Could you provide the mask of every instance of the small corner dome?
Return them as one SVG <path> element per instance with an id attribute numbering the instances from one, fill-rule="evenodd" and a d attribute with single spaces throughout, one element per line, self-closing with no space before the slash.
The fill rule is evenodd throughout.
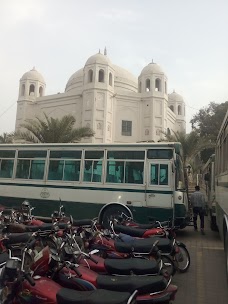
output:
<path id="1" fill-rule="evenodd" d="M 140 76 L 145 75 L 156 73 L 157 74 L 164 74 L 164 72 L 160 66 L 161 65 L 159 65 L 156 63 L 152 62 L 150 63 L 142 69 Z"/>
<path id="2" fill-rule="evenodd" d="M 98 64 L 111 65 L 111 61 L 110 60 L 107 56 L 100 53 L 98 53 L 94 55 L 90 57 L 89 57 L 85 64 L 85 66 L 94 64 Z"/>
<path id="3" fill-rule="evenodd" d="M 174 102 L 183 102 L 184 100 L 182 96 L 174 91 L 170 94 L 168 94 L 168 100 Z"/>
<path id="4" fill-rule="evenodd" d="M 31 80 L 38 81 L 44 83 L 45 83 L 45 81 L 43 77 L 35 68 L 35 66 L 33 69 L 27 72 L 22 76 L 21 80 Z"/>

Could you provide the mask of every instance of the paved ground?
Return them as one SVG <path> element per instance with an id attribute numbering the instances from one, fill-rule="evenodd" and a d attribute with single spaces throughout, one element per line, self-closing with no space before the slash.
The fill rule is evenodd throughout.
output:
<path id="1" fill-rule="evenodd" d="M 180 273 L 176 273 L 172 281 L 172 282 L 178 286 L 178 292 L 174 304 L 228 304 L 228 284 L 226 279 L 225 264 L 225 256 L 222 243 L 217 232 L 212 232 L 208 226 L 207 219 L 206 217 L 206 230 L 205 228 L 206 235 L 204 236 L 199 232 L 194 231 L 193 227 L 188 227 L 178 233 L 177 239 L 185 243 L 186 244 L 191 256 L 191 264 L 188 272 L 182 274 Z"/>

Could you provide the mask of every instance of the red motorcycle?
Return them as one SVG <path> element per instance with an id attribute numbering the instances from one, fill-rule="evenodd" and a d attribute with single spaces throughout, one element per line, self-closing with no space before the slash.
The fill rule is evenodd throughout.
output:
<path id="1" fill-rule="evenodd" d="M 50 258 L 50 249 L 46 247 L 34 258 L 35 262 L 30 266 L 35 276 L 39 275 L 43 276 L 48 273 L 56 282 L 67 288 L 71 288 L 79 290 L 108 289 L 107 290 L 126 292 L 126 290 L 133 293 L 137 290 L 137 303 L 168 303 L 175 298 L 175 295 L 177 291 L 177 287 L 170 284 L 170 280 L 165 279 L 163 276 L 118 276 L 100 275 L 90 269 L 80 265 L 67 261 L 60 263 L 60 255 L 51 248 L 51 261 Z M 68 251 L 72 250 L 68 247 Z"/>
<path id="2" fill-rule="evenodd" d="M 0 303 L 5 304 L 19 304 L 23 303 L 40 304 L 85 304 L 132 304 L 136 303 L 135 300 L 136 292 L 131 295 L 130 293 L 104 290 L 78 291 L 70 289 L 64 288 L 60 285 L 48 277 L 37 275 L 31 276 L 29 272 L 24 270 L 26 268 L 25 264 L 25 256 L 26 250 L 33 246 L 35 244 L 31 242 L 24 251 L 23 260 L 15 258 L 9 258 L 1 272 L 0 283 Z M 40 256 L 38 258 L 41 268 L 41 272 L 47 270 L 48 263 L 47 262 L 50 258 L 50 253 L 46 254 L 44 250 L 44 257 Z"/>
<path id="3" fill-rule="evenodd" d="M 168 254 L 172 257 L 176 269 L 180 272 L 186 272 L 190 266 L 190 255 L 187 248 L 185 244 L 176 240 L 176 228 L 171 226 L 169 221 L 162 223 L 156 220 L 153 224 L 145 225 L 139 224 L 129 219 L 125 220 L 123 219 L 118 221 L 119 223 L 114 222 L 110 222 L 110 227 L 115 235 L 117 233 L 128 235 L 135 238 L 153 238 L 158 236 L 164 238 L 171 240 L 173 243 L 173 249 L 169 252 L 164 248 L 159 247 L 163 241 L 160 241 L 158 246 L 162 251 L 163 253 Z"/>

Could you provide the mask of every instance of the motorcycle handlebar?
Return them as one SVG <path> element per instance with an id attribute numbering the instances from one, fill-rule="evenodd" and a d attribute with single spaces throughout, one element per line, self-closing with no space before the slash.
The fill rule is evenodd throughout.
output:
<path id="1" fill-rule="evenodd" d="M 72 269 L 76 272 L 79 277 L 82 277 L 82 275 L 80 271 L 79 271 L 75 265 L 71 267 L 73 268 Z"/>
<path id="2" fill-rule="evenodd" d="M 28 243 L 27 244 L 25 247 L 26 249 L 30 249 L 33 248 L 36 242 L 36 239 L 34 239 Z"/>
<path id="3" fill-rule="evenodd" d="M 25 279 L 29 282 L 31 286 L 35 286 L 35 282 L 29 273 L 25 273 L 24 275 Z"/>

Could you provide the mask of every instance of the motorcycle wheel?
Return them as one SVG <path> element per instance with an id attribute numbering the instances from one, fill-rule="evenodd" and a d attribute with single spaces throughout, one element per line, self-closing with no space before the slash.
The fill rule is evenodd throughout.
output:
<path id="1" fill-rule="evenodd" d="M 186 272 L 190 266 L 190 255 L 186 247 L 182 245 L 179 245 L 179 252 L 175 254 L 174 259 L 175 257 L 175 262 L 177 270 L 182 273 Z"/>
<path id="2" fill-rule="evenodd" d="M 164 254 L 161 258 L 163 263 L 163 269 L 167 272 L 169 276 L 173 276 L 175 274 L 176 270 L 173 260 L 169 256 L 165 255 Z"/>

